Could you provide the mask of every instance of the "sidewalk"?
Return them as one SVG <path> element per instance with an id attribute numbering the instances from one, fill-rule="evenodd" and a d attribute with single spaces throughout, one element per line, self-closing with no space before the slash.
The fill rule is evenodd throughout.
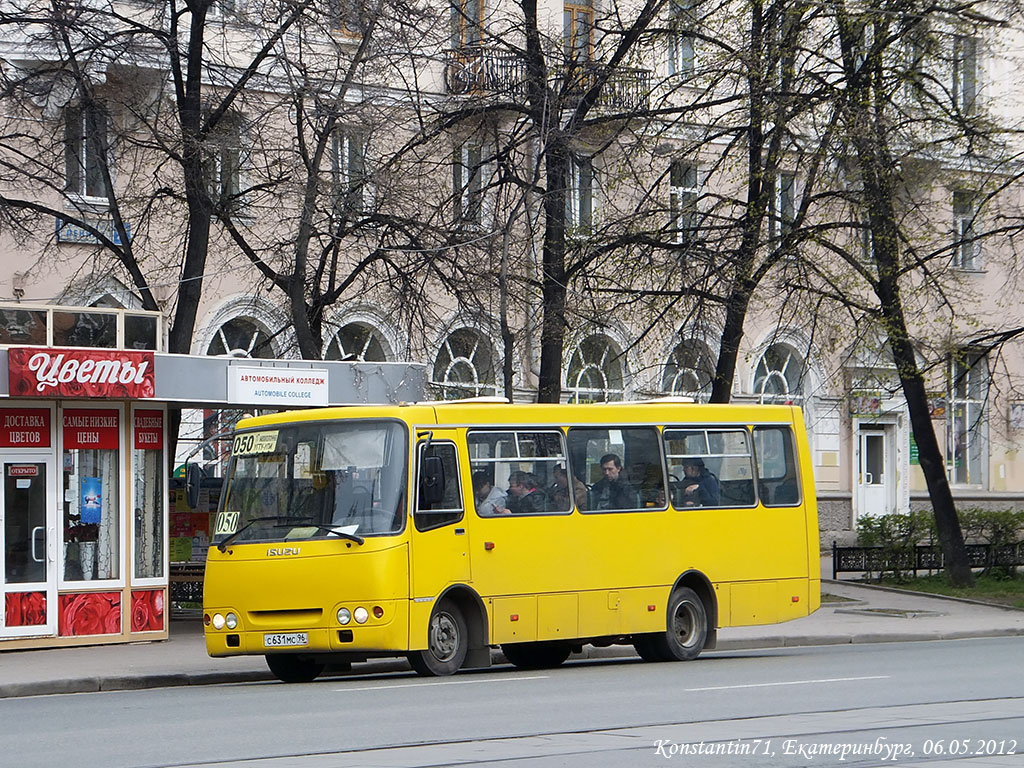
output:
<path id="1" fill-rule="evenodd" d="M 821 592 L 843 599 L 839 602 L 824 602 L 816 614 L 784 624 L 720 629 L 718 650 L 726 650 L 835 644 L 909 641 L 1015 635 L 1024 635 L 1024 611 L 824 579 Z M 171 621 L 169 641 L 107 646 L 0 652 L 0 698 L 31 695 L 273 680 L 262 657 L 210 658 L 206 653 L 200 620 Z M 354 665 L 352 675 L 409 669 L 404 659 L 373 661 Z M 631 646 L 599 648 L 587 646 L 578 658 L 602 658 L 634 655 Z M 831 576 L 831 563 L 823 558 L 822 575 Z"/>

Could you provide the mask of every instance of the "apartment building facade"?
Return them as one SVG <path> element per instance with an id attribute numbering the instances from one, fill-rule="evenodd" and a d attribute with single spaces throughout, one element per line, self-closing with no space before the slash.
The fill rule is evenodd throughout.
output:
<path id="1" fill-rule="evenodd" d="M 3 40 L 5 157 L 0 301 L 158 311 L 172 328 L 186 326 L 192 285 L 202 284 L 192 329 L 173 351 L 201 356 L 423 363 L 437 397 L 504 395 L 533 400 L 552 370 L 551 343 L 561 345 L 556 371 L 563 399 L 608 401 L 677 395 L 708 399 L 731 322 L 727 307 L 747 296 L 730 395 L 736 400 L 799 403 L 811 433 L 824 541 L 853 535 L 858 517 L 928 505 L 906 408 L 870 287 L 873 242 L 852 142 L 833 140 L 850 126 L 834 115 L 858 68 L 876 57 L 891 87 L 892 149 L 898 160 L 906 309 L 954 493 L 962 505 L 1017 506 L 1024 501 L 1024 396 L 1017 395 L 1024 364 L 1012 330 L 1024 324 L 1014 295 L 1019 189 L 1008 132 L 1024 115 L 1021 96 L 1009 87 L 1021 53 L 1020 23 L 1000 5 L 990 9 L 1003 26 L 945 18 L 897 29 L 885 26 L 887 15 L 819 16 L 780 4 L 757 17 L 743 4 L 543 2 L 529 19 L 516 4 L 459 1 L 449 5 L 212 3 L 201 19 L 156 3 L 79 8 L 82 37 L 61 48 L 51 28 L 33 18 Z M 223 425 L 224 418 L 195 410 L 182 421 L 184 445 Z M 138 23 L 127 44 L 99 30 L 120 23 L 115 7 Z M 180 48 L 170 48 L 160 35 L 174 21 Z"/>

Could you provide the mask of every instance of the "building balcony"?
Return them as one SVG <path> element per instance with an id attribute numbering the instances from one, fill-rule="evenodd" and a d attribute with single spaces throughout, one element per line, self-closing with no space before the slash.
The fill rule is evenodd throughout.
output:
<path id="1" fill-rule="evenodd" d="M 519 100 L 525 98 L 526 67 L 523 58 L 512 53 L 479 46 L 474 46 L 446 51 L 445 82 L 450 95 L 502 96 Z M 651 71 L 642 69 L 616 68 L 610 75 L 597 101 L 597 106 L 608 109 L 631 111 L 647 109 L 651 85 Z M 603 63 L 586 61 L 552 72 L 549 83 L 550 88 L 562 97 L 564 108 L 572 108 L 607 70 Z"/>

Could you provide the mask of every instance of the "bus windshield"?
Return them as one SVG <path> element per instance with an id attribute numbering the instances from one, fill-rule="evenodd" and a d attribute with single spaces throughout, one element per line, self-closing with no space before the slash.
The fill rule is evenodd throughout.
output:
<path id="1" fill-rule="evenodd" d="M 399 533 L 404 525 L 403 495 L 406 473 L 407 439 L 405 428 L 396 421 L 361 421 L 343 422 L 310 422 L 239 432 L 234 438 L 225 491 L 217 521 L 215 541 L 234 535 L 233 542 L 242 543 L 333 537 L 335 529 L 361 537 Z"/>

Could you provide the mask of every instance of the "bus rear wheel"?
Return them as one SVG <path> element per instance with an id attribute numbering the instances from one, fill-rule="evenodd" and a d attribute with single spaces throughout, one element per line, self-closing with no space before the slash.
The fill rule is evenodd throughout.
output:
<path id="1" fill-rule="evenodd" d="M 522 669 L 537 669 L 559 667 L 569 656 L 572 650 L 568 644 L 560 643 L 542 643 L 524 643 L 502 644 L 501 649 L 507 660 L 516 667 Z"/>
<path id="2" fill-rule="evenodd" d="M 667 611 L 665 632 L 638 636 L 634 641 L 634 646 L 641 658 L 647 661 L 683 661 L 695 659 L 701 653 L 707 640 L 708 628 L 707 612 L 702 601 L 694 591 L 685 587 L 680 587 L 674 591 L 670 597 Z"/>
<path id="3" fill-rule="evenodd" d="M 426 650 L 411 652 L 408 656 L 409 661 L 415 671 L 422 676 L 447 676 L 455 673 L 464 663 L 468 649 L 468 630 L 466 621 L 457 605 L 448 598 L 439 602 L 431 616 L 428 629 L 428 646 Z"/>
<path id="4" fill-rule="evenodd" d="M 273 675 L 283 682 L 288 683 L 303 683 L 310 682 L 317 678 L 324 669 L 324 664 L 304 656 L 289 654 L 267 654 L 265 658 L 269 668 Z"/>

